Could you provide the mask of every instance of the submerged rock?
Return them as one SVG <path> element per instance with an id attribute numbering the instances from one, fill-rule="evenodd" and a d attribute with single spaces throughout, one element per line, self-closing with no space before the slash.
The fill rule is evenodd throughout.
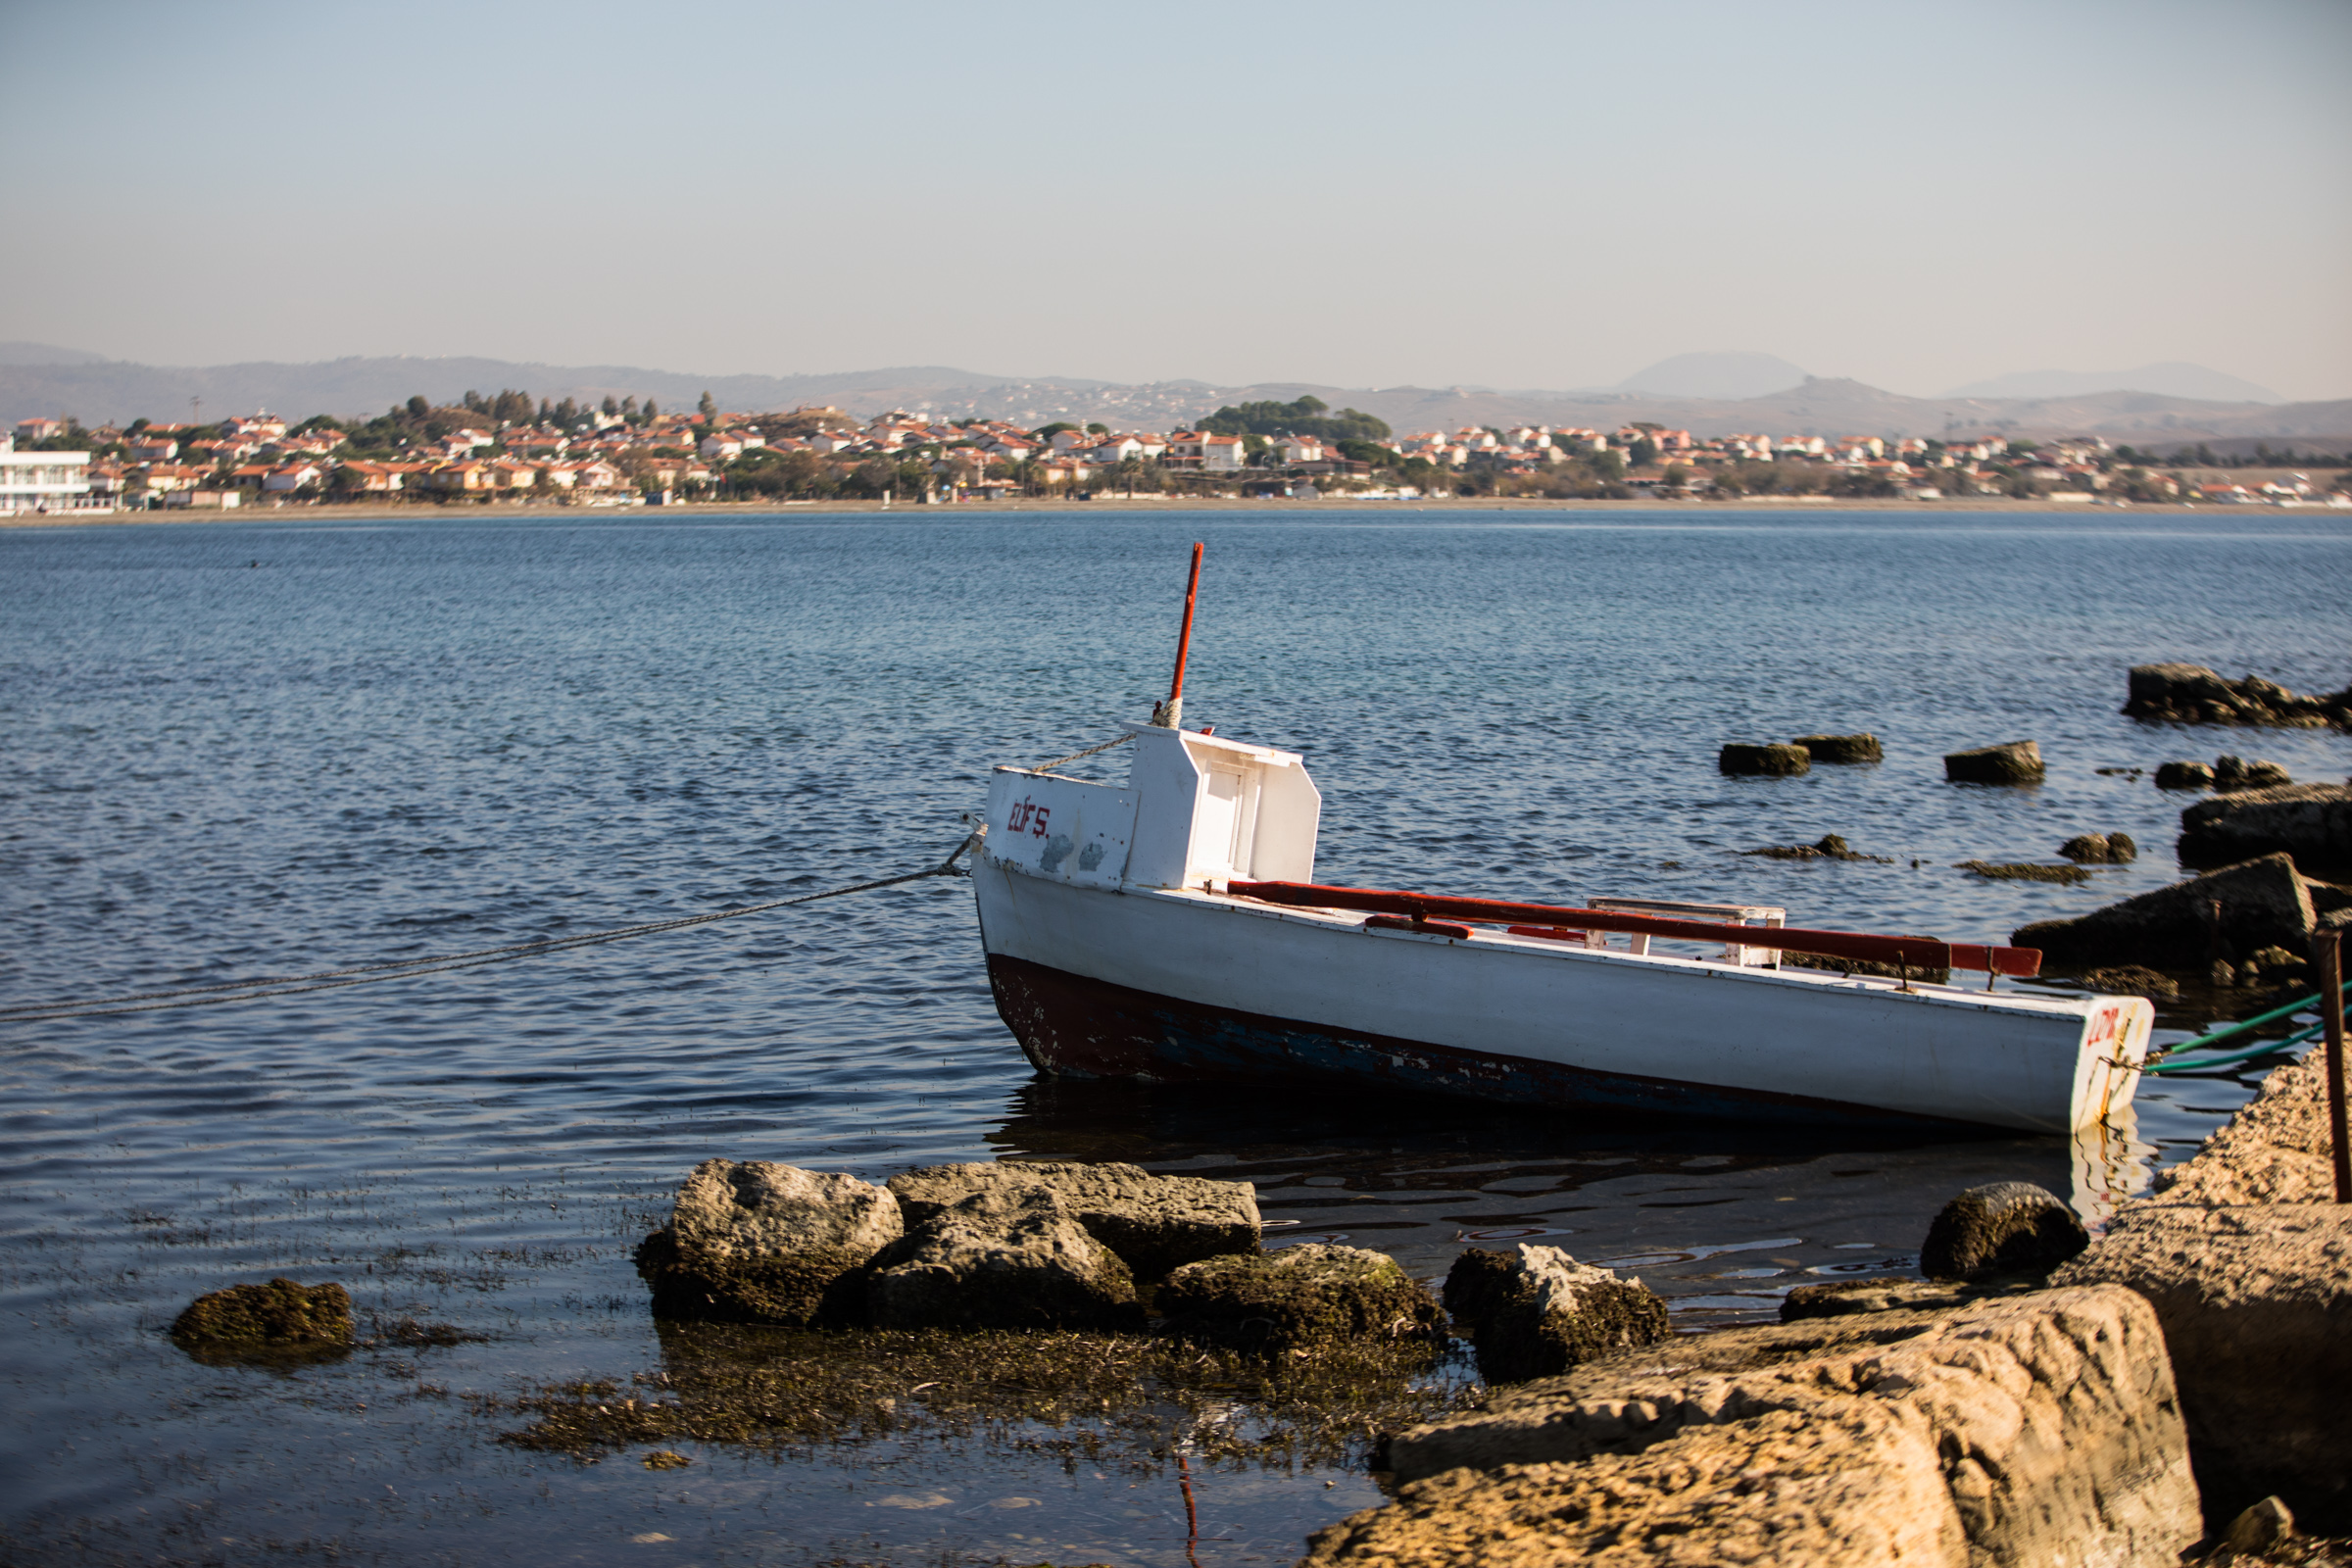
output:
<path id="1" fill-rule="evenodd" d="M 1921 1250 L 1921 1271 L 1933 1281 L 1977 1281 L 2003 1275 L 2043 1274 L 2082 1251 L 2088 1244 L 2087 1232 L 2071 1207 L 2045 1189 L 2024 1182 L 2002 1182 L 1968 1189 L 1946 1204 L 1932 1223 Z"/>
<path id="2" fill-rule="evenodd" d="M 2079 863 L 2131 863 L 2136 859 L 2136 844 L 2129 835 L 2121 833 L 2080 835 L 2065 842 L 2058 851 L 2061 857 Z"/>
<path id="3" fill-rule="evenodd" d="M 1781 956 L 1781 966 L 1839 973 L 1848 976 L 1859 974 L 1904 981 L 1908 983 L 1950 984 L 1951 972 L 1948 967 L 1911 968 L 1870 960 L 1786 950 Z"/>
<path id="4" fill-rule="evenodd" d="M 2028 785 L 2041 782 L 2047 772 L 2036 742 L 2029 740 L 2012 742 L 1947 755 L 1944 760 L 1947 782 L 1997 785 Z"/>
<path id="5" fill-rule="evenodd" d="M 1656 1343 L 1670 1334 L 1665 1301 L 1636 1279 L 1619 1279 L 1612 1270 L 1580 1263 L 1558 1248 L 1522 1245 L 1513 1253 L 1472 1249 L 1458 1257 L 1445 1284 L 1445 1303 L 1449 1313 L 1472 1330 L 1481 1375 L 1490 1385 L 1554 1376 L 1579 1363 L 1612 1351 Z"/>
<path id="6" fill-rule="evenodd" d="M 1880 863 L 1892 863 L 1891 858 L 1855 852 L 1841 836 L 1832 833 L 1811 845 L 1768 846 L 1740 853 L 1746 856 L 1786 859 L 1803 859 L 1828 858 L 1848 861 L 1864 861 Z"/>
<path id="7" fill-rule="evenodd" d="M 1722 774 L 1737 776 L 1787 776 L 1809 772 L 1812 758 L 1804 748 L 1790 745 L 1731 743 L 1722 746 L 1717 763 Z"/>
<path id="8" fill-rule="evenodd" d="M 976 1162 L 923 1167 L 892 1178 L 890 1184 L 909 1226 L 918 1225 L 973 1193 L 1042 1186 L 1054 1191 L 1069 1213 L 1095 1240 L 1118 1255 L 1140 1282 L 1155 1281 L 1183 1264 L 1218 1255 L 1257 1252 L 1260 1246 L 1260 1219 L 1252 1185 L 1183 1176 L 1155 1176 L 1132 1164 L 1068 1162 L 1028 1164 Z"/>
<path id="9" fill-rule="evenodd" d="M 2294 693 L 2273 682 L 2251 675 L 2230 683 L 2209 667 L 2176 662 L 2131 667 L 2128 700 L 2121 712 L 2138 719 L 2180 723 L 2282 727 L 2323 727 L 2330 724 L 2352 727 L 2352 687 L 2333 695 L 2308 696 Z"/>
<path id="10" fill-rule="evenodd" d="M 1220 1257 L 1188 1264 L 1171 1273 L 1154 1298 L 1169 1333 L 1214 1345 L 1270 1354 L 1326 1349 L 1359 1343 L 1443 1342 L 1444 1313 L 1426 1290 L 1388 1255 L 1364 1249 L 1306 1243 L 1257 1256 Z"/>
<path id="11" fill-rule="evenodd" d="M 349 1295 L 343 1286 L 330 1282 L 309 1287 L 282 1276 L 264 1284 L 237 1285 L 198 1297 L 175 1319 L 170 1331 L 172 1338 L 188 1349 L 256 1350 L 298 1350 L 348 1348 L 355 1340 Z"/>
<path id="12" fill-rule="evenodd" d="M 2085 971 L 2079 978 L 2084 989 L 2101 994 L 2144 997 L 2153 1000 L 2177 1000 L 2180 991 L 2179 983 L 2167 976 L 2149 968 L 2135 965 L 2122 965 Z"/>
<path id="13" fill-rule="evenodd" d="M 1876 763 L 1884 760 L 1883 747 L 1874 734 L 1862 733 L 1850 735 L 1809 735 L 1795 738 L 1792 744 L 1805 750 L 1813 761 L 1835 764 Z"/>
<path id="14" fill-rule="evenodd" d="M 897 1201 L 889 1192 L 841 1173 L 823 1174 L 772 1162 L 711 1159 L 698 1165 L 678 1191 L 669 1226 L 648 1237 L 636 1251 L 636 1269 L 651 1287 L 656 1317 L 798 1326 L 857 1319 L 861 1270 L 882 1248 L 902 1237 L 904 1228 Z"/>
<path id="15" fill-rule="evenodd" d="M 2213 770 L 2213 788 L 2217 791 L 2228 792 L 2284 786 L 2293 782 L 2284 766 L 2263 760 L 2246 760 L 2233 756 L 2224 756 L 2216 759 Z"/>
<path id="16" fill-rule="evenodd" d="M 2179 852 L 2184 864 L 2207 865 L 2274 853 L 2291 856 L 2298 864 L 2318 869 L 2352 866 L 2352 785 L 2307 784 L 2239 791 L 2195 804 L 2182 812 Z"/>
<path id="17" fill-rule="evenodd" d="M 2040 949 L 2049 969 L 2075 969 L 2133 963 L 2179 971 L 2202 971 L 2213 963 L 2278 944 L 2296 950 L 2306 947 L 2316 919 L 2308 886 L 2286 855 L 2275 854 L 2129 899 L 2082 916 L 2028 924 L 2012 934 L 2014 945 Z"/>
<path id="18" fill-rule="evenodd" d="M 1395 1435 L 1387 1451 L 1399 1488 L 1395 1503 L 1356 1514 L 1315 1536 L 1306 1564 L 1833 1564 L 2035 1565 L 2047 1563 L 2170 1563 L 2202 1534 L 2170 1364 L 2153 1309 L 2128 1290 L 2109 1288 L 2044 1292 L 1973 1303 L 1951 1312 L 1896 1312 L 1704 1334 L 1585 1364 L 1564 1377 L 1498 1392 L 1478 1411 Z"/>
<path id="19" fill-rule="evenodd" d="M 2089 880 L 2091 873 L 2079 865 L 2056 866 L 2026 862 L 1997 863 L 1974 859 L 1956 863 L 1954 868 L 1963 869 L 1980 878 L 1987 880 L 2017 880 L 2068 884 L 2075 884 Z"/>
<path id="20" fill-rule="evenodd" d="M 1140 1330 L 1144 1321 L 1131 1272 L 1117 1256 L 1088 1234 L 1050 1187 L 978 1190 L 947 1205 L 877 1255 L 865 1284 L 867 1317 L 876 1328 Z"/>

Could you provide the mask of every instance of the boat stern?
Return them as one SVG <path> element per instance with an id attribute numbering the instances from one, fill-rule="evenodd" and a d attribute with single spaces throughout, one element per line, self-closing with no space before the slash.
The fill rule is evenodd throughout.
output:
<path id="1" fill-rule="evenodd" d="M 2099 997 L 2087 1010 L 2078 1050 L 2072 1107 L 2072 1128 L 2081 1129 L 2102 1123 L 2121 1113 L 2131 1103 L 2151 1040 L 2154 1013 L 2150 1001 L 2136 997 Z"/>

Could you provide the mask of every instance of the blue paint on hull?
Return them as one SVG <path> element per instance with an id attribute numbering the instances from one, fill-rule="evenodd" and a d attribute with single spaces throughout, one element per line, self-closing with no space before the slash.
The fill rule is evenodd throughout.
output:
<path id="1" fill-rule="evenodd" d="M 1808 1098 L 1620 1074 L 1343 1030 L 1305 1021 L 1220 1009 L 1061 971 L 1027 960 L 991 954 L 988 971 L 1000 1014 L 1037 1068 L 1067 1076 L 1159 1081 L 1321 1082 L 1515 1104 L 1624 1110 L 1652 1115 L 1788 1119 L 1949 1132 L 1969 1124 Z"/>

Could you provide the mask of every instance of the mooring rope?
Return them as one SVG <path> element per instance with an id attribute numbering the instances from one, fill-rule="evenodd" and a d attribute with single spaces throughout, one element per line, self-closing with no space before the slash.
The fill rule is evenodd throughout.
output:
<path id="1" fill-rule="evenodd" d="M 1029 771 L 1041 773 L 1049 773 L 1065 764 L 1111 749 L 1135 739 L 1135 732 L 1131 731 L 1126 734 L 1038 765 Z"/>
<path id="2" fill-rule="evenodd" d="M 832 898 L 944 876 L 964 875 L 956 862 L 982 840 L 984 829 L 971 832 L 938 864 L 924 870 L 760 904 L 610 930 L 551 938 L 500 947 L 299 975 L 256 977 L 234 982 L 102 998 L 0 1005 L 0 1022 L 21 1022 L 156 1011 L 304 994 L 417 975 L 470 968 L 582 947 L 673 931 Z"/>

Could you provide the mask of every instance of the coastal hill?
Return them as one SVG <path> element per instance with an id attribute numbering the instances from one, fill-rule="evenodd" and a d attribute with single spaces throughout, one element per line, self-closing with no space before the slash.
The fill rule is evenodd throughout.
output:
<path id="1" fill-rule="evenodd" d="M 2289 401 L 2270 389 L 2201 366 L 2182 362 L 2166 362 L 2116 371 L 2088 371 L 2044 370 L 2013 373 L 1957 388 L 1945 395 L 1956 398 L 2049 398 L 2127 389 L 2193 400 L 2278 404 Z"/>
<path id="2" fill-rule="evenodd" d="M 1947 436 L 2094 435 L 2158 450 L 2206 441 L 2221 453 L 2282 440 L 2339 450 L 2352 442 L 2352 400 L 2278 404 L 2105 390 L 2035 396 L 1911 398 L 1849 379 L 1809 377 L 1759 396 L 1696 396 L 1665 392 L 1667 386 L 1738 385 L 1802 371 L 1762 355 L 1685 355 L 1634 377 L 1644 386 L 1576 391 L 1398 387 L 1364 389 L 1297 382 L 1222 387 L 1189 379 L 1135 385 L 1073 377 L 1012 377 L 945 367 L 903 367 L 826 374 L 704 376 L 627 367 L 565 367 L 465 358 L 351 358 L 319 363 L 173 368 L 106 361 L 46 345 L 9 344 L 0 353 L 0 421 L 71 415 L 87 422 L 188 418 L 196 399 L 214 417 L 264 407 L 292 415 L 371 416 L 415 394 L 453 404 L 465 390 L 521 389 L 547 400 L 653 397 L 665 407 L 691 408 L 707 389 L 722 408 L 759 412 L 829 404 L 860 416 L 899 407 L 942 417 L 987 416 L 1033 424 L 1065 419 L 1148 429 L 1178 428 L 1226 404 L 1313 397 L 1377 416 L 1400 431 L 1528 423 L 1611 429 L 1642 419 L 1705 437 L 1742 432 Z M 49 363 L 21 363 L 42 351 L 60 356 Z"/>
<path id="3" fill-rule="evenodd" d="M 1770 355 L 1755 353 L 1681 354 L 1651 366 L 1619 383 L 1613 390 L 1658 397 L 1687 397 L 1734 400 L 1764 396 L 1793 387 L 1808 379 L 1807 372 L 1791 363 Z"/>

